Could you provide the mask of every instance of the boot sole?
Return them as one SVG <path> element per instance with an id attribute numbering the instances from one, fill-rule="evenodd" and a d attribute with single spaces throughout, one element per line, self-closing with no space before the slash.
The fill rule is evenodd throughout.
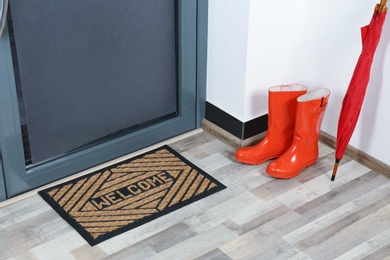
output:
<path id="1" fill-rule="evenodd" d="M 260 160 L 241 160 L 235 157 L 236 160 L 241 163 L 248 165 L 259 165 L 264 163 L 268 161 L 269 160 L 275 159 L 279 157 L 280 155 L 279 153 L 278 155 L 270 156 L 264 159 Z"/>
<path id="2" fill-rule="evenodd" d="M 317 159 L 313 161 L 311 161 L 296 174 L 287 176 L 274 176 L 268 173 L 271 176 L 278 179 L 289 179 L 293 178 L 297 176 L 301 173 L 302 173 L 303 170 L 314 165 L 317 160 Z"/>

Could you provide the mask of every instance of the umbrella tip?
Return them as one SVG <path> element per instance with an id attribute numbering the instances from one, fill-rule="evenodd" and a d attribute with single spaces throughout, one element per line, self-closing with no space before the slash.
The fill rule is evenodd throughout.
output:
<path id="1" fill-rule="evenodd" d="M 332 181 L 334 181 L 336 176 L 337 171 L 340 160 L 341 159 L 336 159 L 334 166 L 332 175 L 331 180 Z"/>

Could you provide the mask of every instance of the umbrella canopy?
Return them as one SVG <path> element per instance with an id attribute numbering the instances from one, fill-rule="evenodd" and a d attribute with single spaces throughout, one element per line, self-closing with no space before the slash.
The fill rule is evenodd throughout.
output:
<path id="1" fill-rule="evenodd" d="M 362 50 L 357 63 L 343 101 L 338 123 L 336 146 L 336 152 L 335 154 L 336 160 L 331 180 L 334 181 L 339 163 L 345 152 L 356 125 L 357 123 L 366 91 L 370 76 L 371 67 L 376 49 L 380 39 L 383 25 L 387 12 L 386 1 L 381 1 L 381 4 L 376 5 L 373 16 L 369 25 L 361 28 L 362 44 Z"/>

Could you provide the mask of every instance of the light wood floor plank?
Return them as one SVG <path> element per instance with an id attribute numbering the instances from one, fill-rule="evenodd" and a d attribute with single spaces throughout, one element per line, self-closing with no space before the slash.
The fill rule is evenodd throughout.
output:
<path id="1" fill-rule="evenodd" d="M 234 239 L 237 235 L 229 229 L 222 225 L 217 225 L 195 236 L 181 242 L 172 247 L 167 249 L 152 257 L 149 259 L 191 259 L 199 257 L 203 255 L 213 249 L 218 247 L 227 241 Z"/>
<path id="2" fill-rule="evenodd" d="M 218 248 L 217 248 L 215 249 L 214 249 L 201 256 L 196 258 L 196 260 L 209 260 L 213 259 L 224 260 L 229 260 L 233 259 L 231 258 L 224 253 Z"/>
<path id="3" fill-rule="evenodd" d="M 341 255 L 336 258 L 337 260 L 346 259 L 361 259 L 369 256 L 373 257 L 373 254 L 376 254 L 390 243 L 390 229 L 387 229 L 375 236 L 363 242 L 357 246 Z M 379 258 L 382 259 L 384 258 Z"/>
<path id="4" fill-rule="evenodd" d="M 293 209 L 297 208 L 319 197 L 336 188 L 341 186 L 350 181 L 370 171 L 371 170 L 361 165 L 354 161 L 352 161 L 339 167 L 339 174 L 338 178 L 336 182 L 331 182 L 330 179 L 331 172 L 327 172 L 307 182 L 276 197 L 275 199 L 281 201 L 288 206 Z M 304 172 L 300 173 L 304 175 Z M 349 173 L 353 172 L 353 174 Z"/>
<path id="5" fill-rule="evenodd" d="M 334 162 L 334 150 L 321 143 L 318 161 L 295 178 L 287 180 L 275 179 L 267 175 L 265 170 L 269 162 L 258 165 L 243 165 L 234 160 L 235 149 L 207 132 L 200 132 L 180 140 L 175 140 L 170 146 L 228 187 L 212 195 L 92 247 L 88 243 L 36 194 L 19 201 L 0 207 L 0 259 L 42 259 L 46 260 L 79 259 L 83 260 L 104 259 L 241 259 L 390 259 L 390 179 L 346 157 L 341 162 L 336 180 L 331 183 L 330 178 Z"/>
<path id="6" fill-rule="evenodd" d="M 315 234 L 321 230 L 327 229 L 331 225 L 341 220 L 346 219 L 346 217 L 354 215 L 365 207 L 371 205 L 377 201 L 377 200 L 389 195 L 389 190 L 390 184 L 386 183 L 378 188 L 364 194 L 351 201 L 346 203 L 339 207 L 329 212 L 323 211 L 319 214 L 314 215 L 310 212 L 303 214 L 299 220 L 292 224 L 290 224 L 288 228 L 293 231 L 283 238 L 292 243 L 296 243 L 308 237 L 313 234 Z M 320 205 L 317 207 L 322 208 L 322 206 Z"/>

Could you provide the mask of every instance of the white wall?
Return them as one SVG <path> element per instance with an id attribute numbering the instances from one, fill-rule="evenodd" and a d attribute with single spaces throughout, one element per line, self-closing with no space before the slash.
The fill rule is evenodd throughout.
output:
<path id="1" fill-rule="evenodd" d="M 208 61 L 207 98 L 216 106 L 237 118 L 245 118 L 244 110 L 245 106 L 245 96 L 243 95 L 246 83 L 246 67 L 247 51 L 249 12 L 249 4 L 250 0 L 211 0 L 209 3 L 209 22 L 208 45 Z"/>
<path id="2" fill-rule="evenodd" d="M 375 4 L 380 0 L 346 0 L 342 1 L 332 0 L 323 1 L 313 0 L 278 1 L 279 6 L 275 6 L 276 2 L 253 0 L 209 0 L 209 34 L 207 100 L 231 115 L 244 122 L 267 113 L 267 90 L 270 86 L 288 83 L 299 83 L 307 85 L 311 90 L 321 87 L 329 88 L 332 92 L 328 108 L 323 121 L 322 130 L 334 136 L 337 131 L 337 122 L 343 96 L 346 90 L 361 49 L 360 27 L 369 23 Z M 385 99 L 390 97 L 390 73 L 386 74 L 385 71 L 390 71 L 390 54 L 387 50 L 390 44 L 390 21 L 386 21 L 372 68 L 370 82 L 360 117 L 350 144 L 384 162 L 390 165 L 390 152 L 387 151 L 390 146 L 390 111 L 390 102 Z"/>
<path id="3" fill-rule="evenodd" d="M 246 0 L 209 0 L 208 66 L 207 91 L 207 100 L 226 112 L 244 122 L 267 113 L 267 89 L 271 86 L 286 83 L 296 82 L 298 78 L 298 67 L 296 63 L 299 57 L 299 43 L 300 33 L 303 29 L 305 0 L 297 0 L 293 1 L 281 0 L 283 4 L 278 8 L 273 1 Z"/>
<path id="4" fill-rule="evenodd" d="M 300 66 L 300 81 L 308 86 L 323 87 L 329 88 L 332 92 L 328 108 L 322 126 L 322 130 L 336 137 L 339 111 L 340 112 L 342 100 L 349 83 L 361 50 L 361 41 L 360 28 L 370 22 L 375 4 L 379 2 L 374 0 L 366 1 L 347 0 L 341 1 L 330 0 L 326 1 L 308 1 L 307 10 L 316 9 L 321 11 L 321 16 L 312 12 L 308 12 L 305 24 L 305 40 L 302 45 L 304 50 Z M 390 54 L 388 50 L 390 43 L 390 20 L 385 22 L 381 39 L 377 49 L 372 67 L 370 81 L 360 117 L 351 140 L 350 144 L 359 149 L 390 165 L 390 153 L 388 149 L 390 145 L 390 103 L 387 99 L 390 95 L 390 73 L 385 73 L 386 71 L 390 72 Z"/>
<path id="5" fill-rule="evenodd" d="M 276 6 L 275 1 L 268 1 L 250 0 L 248 40 L 246 74 L 245 97 L 245 115 L 241 120 L 245 122 L 259 116 L 266 114 L 268 110 L 267 103 L 268 96 L 267 89 L 272 86 L 287 83 L 294 83 L 298 81 L 299 71 L 298 63 L 301 51 L 300 45 L 304 26 L 305 0 L 296 0 L 292 1 L 286 0 L 279 1 L 280 5 Z"/>

